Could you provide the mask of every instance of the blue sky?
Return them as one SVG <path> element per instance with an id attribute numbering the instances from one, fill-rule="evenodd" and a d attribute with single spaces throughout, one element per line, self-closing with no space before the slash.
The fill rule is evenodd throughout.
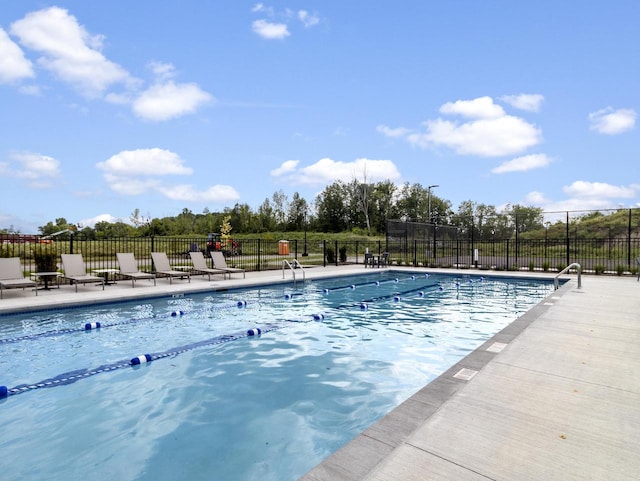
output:
<path id="1" fill-rule="evenodd" d="M 295 191 L 309 201 L 336 179 L 404 182 L 434 185 L 433 195 L 451 201 L 454 208 L 467 199 L 501 208 L 516 203 L 556 211 L 640 206 L 640 127 L 640 4 L 637 0 L 551 1 L 480 0 L 365 2 L 339 0 L 270 2 L 184 0 L 177 2 L 111 0 L 107 2 L 0 0 L 0 227 L 32 232 L 57 216 L 85 226 L 99 220 L 128 220 L 135 208 L 148 217 L 178 215 L 185 207 L 197 213 L 245 202 L 254 209 L 280 189 L 291 199 Z"/>

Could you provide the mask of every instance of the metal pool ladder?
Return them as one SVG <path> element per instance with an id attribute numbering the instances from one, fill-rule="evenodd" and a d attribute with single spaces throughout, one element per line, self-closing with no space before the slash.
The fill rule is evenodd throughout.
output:
<path id="1" fill-rule="evenodd" d="M 297 259 L 293 259 L 291 263 L 285 259 L 282 264 L 282 277 L 284 280 L 285 274 L 285 266 L 288 266 L 292 273 L 294 282 L 296 282 L 296 274 L 295 270 L 296 268 L 300 268 L 302 272 L 303 280 L 303 281 L 307 279 L 305 273 L 304 268 L 299 262 Z"/>
<path id="2" fill-rule="evenodd" d="M 577 272 L 578 288 L 581 288 L 581 271 L 582 273 L 581 265 L 578 263 L 573 263 L 571 264 L 565 268 L 554 277 L 554 286 L 555 290 L 559 289 L 559 279 L 558 279 L 562 274 L 566 273 L 572 268 L 576 268 Z"/>

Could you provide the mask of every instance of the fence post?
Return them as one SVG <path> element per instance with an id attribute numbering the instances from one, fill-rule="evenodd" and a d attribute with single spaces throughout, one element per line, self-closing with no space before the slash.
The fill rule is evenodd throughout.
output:
<path id="1" fill-rule="evenodd" d="M 567 210 L 566 215 L 566 265 L 568 266 L 571 264 L 570 259 L 570 243 L 569 222 L 569 213 Z"/>
<path id="2" fill-rule="evenodd" d="M 257 243 L 257 270 L 260 271 L 261 269 L 261 240 L 262 239 L 258 238 Z"/>
<path id="3" fill-rule="evenodd" d="M 323 242 L 323 267 L 326 267 L 326 239 L 324 239 Z"/>
<path id="4" fill-rule="evenodd" d="M 506 258 L 505 269 L 508 270 L 509 270 L 509 240 L 507 237 L 506 242 Z"/>
<path id="5" fill-rule="evenodd" d="M 339 262 L 338 245 L 338 241 L 336 240 L 334 241 L 335 253 L 335 264 L 337 267 Z"/>
<path id="6" fill-rule="evenodd" d="M 74 246 L 73 242 L 74 236 L 73 234 L 70 234 L 70 242 L 69 244 L 70 254 L 73 254 L 74 252 Z"/>
<path id="7" fill-rule="evenodd" d="M 630 269 L 631 267 L 631 241 L 632 219 L 632 209 L 629 209 L 628 218 L 628 225 L 627 246 L 627 264 Z"/>

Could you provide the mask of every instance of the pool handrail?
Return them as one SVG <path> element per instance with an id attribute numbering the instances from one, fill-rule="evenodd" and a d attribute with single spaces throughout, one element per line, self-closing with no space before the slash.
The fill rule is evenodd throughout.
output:
<path id="1" fill-rule="evenodd" d="M 582 269 L 580 264 L 578 263 L 573 263 L 571 264 L 565 268 L 554 277 L 554 288 L 555 290 L 559 289 L 559 278 L 562 274 L 566 273 L 572 268 L 576 268 L 577 272 L 578 287 L 580 290 L 581 286 L 581 277 Z"/>
<path id="2" fill-rule="evenodd" d="M 305 273 L 304 268 L 299 262 L 297 259 L 292 259 L 291 264 L 288 260 L 284 259 L 282 265 L 282 277 L 284 280 L 285 274 L 285 266 L 288 266 L 292 273 L 294 281 L 295 284 L 296 280 L 296 276 L 295 269 L 299 267 L 302 271 L 303 279 L 304 282 L 306 280 L 306 276 Z"/>

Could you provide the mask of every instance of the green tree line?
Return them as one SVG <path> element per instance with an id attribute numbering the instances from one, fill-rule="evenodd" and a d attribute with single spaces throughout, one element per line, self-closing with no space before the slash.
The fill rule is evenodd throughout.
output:
<path id="1" fill-rule="evenodd" d="M 63 216 L 38 228 L 41 235 L 49 235 L 68 229 L 73 229 L 90 239 L 123 236 L 131 237 L 156 235 L 160 236 L 205 235 L 210 232 L 219 232 L 226 218 L 234 234 L 257 234 L 269 232 L 299 232 L 306 230 L 311 232 L 338 233 L 350 232 L 360 235 L 376 236 L 385 234 L 386 219 L 398 219 L 459 227 L 461 235 L 479 239 L 510 238 L 517 234 L 528 236 L 552 235 L 558 237 L 565 235 L 566 224 L 560 220 L 553 224 L 544 222 L 544 213 L 541 208 L 518 205 L 508 205 L 499 212 L 496 207 L 468 200 L 463 202 L 454 211 L 451 202 L 437 195 L 430 189 L 418 183 L 397 185 L 388 180 L 374 183 L 355 180 L 350 182 L 336 181 L 328 186 L 310 203 L 296 191 L 290 199 L 281 189 L 266 199 L 255 210 L 245 203 L 238 203 L 219 212 L 212 212 L 205 208 L 202 213 L 195 213 L 186 207 L 176 216 L 157 218 L 145 217 L 138 208 L 132 212 L 128 221 L 98 222 L 93 227 L 72 225 Z M 571 220 L 572 227 L 580 226 L 580 232 L 603 237 L 624 235 L 628 223 L 624 211 L 608 215 L 593 211 Z M 0 229 L 0 233 L 12 233 L 10 229 Z"/>

